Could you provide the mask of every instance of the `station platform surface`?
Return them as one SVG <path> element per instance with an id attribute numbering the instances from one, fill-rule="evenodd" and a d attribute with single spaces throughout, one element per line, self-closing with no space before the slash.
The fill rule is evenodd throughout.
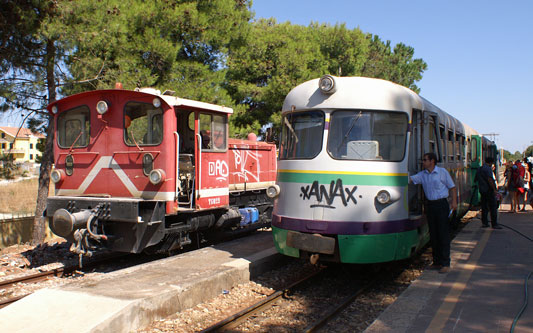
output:
<path id="1" fill-rule="evenodd" d="M 510 204 L 500 206 L 499 221 L 503 229 L 482 228 L 480 218 L 473 218 L 452 241 L 451 252 L 451 272 L 443 274 L 429 268 L 403 292 L 401 296 L 382 313 L 365 332 L 510 332 L 514 322 L 514 332 L 533 332 L 533 276 L 527 281 L 529 303 L 517 321 L 515 319 L 523 308 L 525 303 L 525 286 L 528 274 L 533 271 L 533 242 L 509 228 L 516 230 L 533 239 L 533 212 L 529 206 L 527 212 L 509 213 Z"/>
<path id="2" fill-rule="evenodd" d="M 275 251 L 271 231 L 258 231 L 251 235 L 240 239 L 125 269 L 92 277 L 88 277 L 80 281 L 54 288 L 40 290 L 0 310 L 0 332 L 129 332 L 149 325 L 153 320 L 165 317 L 210 299 L 238 284 L 243 283 L 271 268 L 285 259 Z"/>

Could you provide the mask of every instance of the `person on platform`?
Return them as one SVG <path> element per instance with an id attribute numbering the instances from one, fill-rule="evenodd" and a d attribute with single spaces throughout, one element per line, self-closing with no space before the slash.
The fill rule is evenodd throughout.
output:
<path id="1" fill-rule="evenodd" d="M 482 223 L 482 227 L 485 228 L 489 226 L 488 219 L 489 211 L 490 213 L 492 229 L 502 229 L 502 227 L 498 225 L 497 216 L 498 218 L 498 209 L 496 196 L 497 194 L 497 187 L 492 168 L 494 161 L 493 157 L 487 157 L 485 160 L 485 164 L 479 169 L 476 175 L 476 179 L 481 197 Z"/>
<path id="2" fill-rule="evenodd" d="M 424 169 L 416 174 L 409 177 L 410 181 L 415 184 L 422 184 L 423 189 L 427 200 L 425 210 L 427 218 L 433 255 L 433 263 L 431 268 L 438 269 L 440 273 L 446 273 L 450 271 L 450 228 L 449 217 L 453 210 L 457 209 L 457 193 L 455 185 L 450 175 L 446 169 L 437 166 L 437 157 L 435 153 L 426 153 L 423 157 L 423 165 Z M 447 199 L 450 194 L 452 199 L 451 210 Z"/>
<path id="3" fill-rule="evenodd" d="M 525 163 L 523 165 L 525 170 L 524 174 L 523 183 L 524 192 L 522 195 L 523 202 L 523 206 L 521 210 L 519 211 L 526 211 L 526 206 L 531 199 L 530 196 L 530 187 L 531 177 L 529 167 L 529 165 Z"/>

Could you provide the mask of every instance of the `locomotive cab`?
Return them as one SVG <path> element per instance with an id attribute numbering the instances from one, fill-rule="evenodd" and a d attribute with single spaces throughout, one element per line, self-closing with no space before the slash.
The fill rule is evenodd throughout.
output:
<path id="1" fill-rule="evenodd" d="M 189 234 L 205 230 L 243 227 L 241 210 L 248 208 L 257 210 L 254 228 L 266 225 L 270 222 L 271 203 L 265 195 L 267 186 L 275 184 L 275 147 L 271 144 L 234 141 L 230 148 L 228 136 L 228 118 L 233 109 L 222 106 L 174 97 L 152 89 L 137 89 L 133 91 L 116 89 L 87 92 L 71 96 L 51 104 L 48 109 L 54 116 L 56 129 L 55 136 L 55 165 L 51 178 L 55 185 L 55 195 L 48 198 L 46 212 L 52 232 L 73 242 L 73 251 L 89 255 L 93 249 L 101 247 L 117 251 L 137 253 L 152 247 L 166 251 L 191 243 Z M 254 180 L 247 176 L 242 181 L 257 192 L 253 196 L 248 190 L 235 192 L 241 170 L 255 176 L 252 164 L 235 165 L 236 152 L 242 153 L 243 148 L 265 158 L 254 167 L 257 174 Z"/>

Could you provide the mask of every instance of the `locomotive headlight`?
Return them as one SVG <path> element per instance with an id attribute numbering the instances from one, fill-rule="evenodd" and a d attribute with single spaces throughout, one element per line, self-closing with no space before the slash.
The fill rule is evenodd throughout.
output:
<path id="1" fill-rule="evenodd" d="M 154 107 L 157 108 L 159 108 L 161 106 L 161 102 L 159 98 L 154 98 L 152 102 Z"/>
<path id="2" fill-rule="evenodd" d="M 335 92 L 336 90 L 336 86 L 334 77 L 330 75 L 326 75 L 319 79 L 319 87 L 322 92 L 326 94 L 331 94 Z"/>
<path id="3" fill-rule="evenodd" d="M 53 114 L 57 114 L 58 110 L 57 106 L 55 104 L 51 109 L 51 110 Z"/>
<path id="4" fill-rule="evenodd" d="M 50 178 L 51 176 L 51 180 L 55 183 L 58 183 L 63 180 L 66 176 L 65 172 L 63 170 L 59 170 L 55 169 L 51 172 Z"/>
<path id="5" fill-rule="evenodd" d="M 266 191 L 267 196 L 271 198 L 274 198 L 279 195 L 280 191 L 280 187 L 276 184 L 269 186 Z"/>
<path id="6" fill-rule="evenodd" d="M 389 192 L 385 190 L 380 190 L 382 191 L 379 191 L 376 197 L 376 200 L 381 204 L 386 204 L 390 202 L 391 200 L 391 196 Z"/>
<path id="7" fill-rule="evenodd" d="M 104 101 L 98 101 L 96 106 L 97 112 L 101 115 L 105 114 L 108 110 L 108 104 Z"/>
<path id="8" fill-rule="evenodd" d="M 164 171 L 160 169 L 155 169 L 150 172 L 149 179 L 152 184 L 155 185 L 159 184 L 164 181 L 166 176 Z"/>

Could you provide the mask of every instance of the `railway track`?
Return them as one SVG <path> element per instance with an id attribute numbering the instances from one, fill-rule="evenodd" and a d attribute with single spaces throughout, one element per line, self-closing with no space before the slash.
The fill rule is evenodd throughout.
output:
<path id="1" fill-rule="evenodd" d="M 301 288 L 312 279 L 323 273 L 326 269 L 319 269 L 296 281 L 288 286 L 273 293 L 264 299 L 243 310 L 240 311 L 211 326 L 201 331 L 206 333 L 211 332 L 230 331 L 256 315 L 266 311 L 275 305 L 281 299 L 289 299 L 289 295 L 295 290 Z M 304 332 L 313 332 L 317 329 L 323 326 L 353 301 L 373 284 L 373 282 L 362 284 L 339 302 L 332 304 L 324 314 L 305 328 Z"/>
<path id="2" fill-rule="evenodd" d="M 84 264 L 84 268 L 81 268 L 77 265 L 57 268 L 42 272 L 30 274 L 8 280 L 0 281 L 0 289 L 7 289 L 18 283 L 35 283 L 49 279 L 51 277 L 64 277 L 74 273 L 77 271 L 86 272 L 98 266 L 110 263 L 120 258 L 126 257 L 130 254 L 120 254 L 116 255 L 110 255 L 97 260 L 93 260 Z M 27 293 L 27 294 L 6 299 L 0 302 L 0 309 L 19 300 L 31 294 L 32 293 Z"/>

